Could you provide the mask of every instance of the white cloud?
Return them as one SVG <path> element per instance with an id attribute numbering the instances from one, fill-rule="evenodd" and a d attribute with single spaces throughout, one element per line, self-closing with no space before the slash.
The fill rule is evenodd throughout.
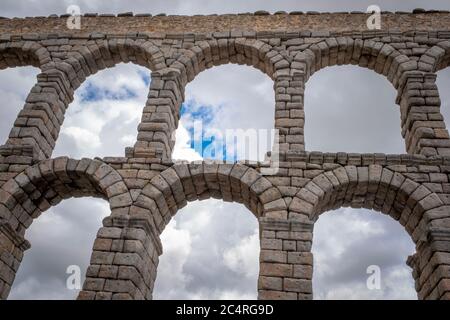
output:
<path id="1" fill-rule="evenodd" d="M 194 102 L 194 105 L 212 107 L 215 114 L 211 127 L 222 130 L 241 128 L 258 128 L 272 129 L 274 126 L 274 119 L 275 101 L 273 89 L 273 81 L 266 75 L 252 67 L 227 64 L 210 69 L 198 75 L 196 79 L 189 84 L 186 89 L 186 100 Z"/>
<path id="2" fill-rule="evenodd" d="M 120 64 L 111 69 L 104 70 L 90 77 L 76 92 L 75 99 L 70 105 L 66 114 L 66 119 L 56 146 L 53 157 L 67 155 L 75 158 L 88 157 L 123 156 L 126 148 L 134 145 L 137 137 L 137 129 L 147 98 L 148 86 L 142 77 L 148 73 L 147 69 L 131 64 Z"/>
<path id="3" fill-rule="evenodd" d="M 131 147 L 135 141 L 136 137 L 132 135 L 126 135 L 120 138 L 120 142 L 124 144 L 125 145 L 130 145 Z"/>
<path id="4" fill-rule="evenodd" d="M 21 282 L 19 278 L 15 281 L 18 282 L 14 284 L 14 288 L 10 295 L 9 299 L 14 300 L 29 300 L 31 296 L 33 300 L 72 300 L 76 298 L 77 292 L 72 291 L 64 289 L 64 283 L 61 279 L 55 278 L 49 280 L 43 281 L 41 279 L 30 277 L 22 281 Z"/>
<path id="5" fill-rule="evenodd" d="M 243 239 L 235 246 L 225 251 L 223 256 L 225 265 L 229 268 L 235 272 L 243 275 L 247 277 L 252 277 L 259 272 L 259 266 L 255 265 L 254 261 L 259 259 L 260 242 L 259 239 L 259 230 L 255 230 L 254 234 Z"/>
<path id="6" fill-rule="evenodd" d="M 185 274 L 183 268 L 192 250 L 191 233 L 187 230 L 181 230 L 177 228 L 177 223 L 174 219 L 166 228 L 161 238 L 164 245 L 164 252 L 163 259 L 161 259 L 158 269 L 158 276 L 156 285 L 158 289 L 154 294 L 154 299 L 169 299 L 176 298 L 179 291 L 185 290 L 187 283 L 190 279 L 189 275 Z"/>
<path id="7" fill-rule="evenodd" d="M 176 132 L 176 141 L 172 157 L 177 160 L 185 160 L 194 161 L 203 159 L 201 155 L 197 153 L 194 149 L 191 148 L 191 137 L 189 133 L 183 124 L 183 121 L 179 121 L 179 126 Z"/>
<path id="8" fill-rule="evenodd" d="M 215 200 L 210 200 L 203 202 L 193 202 L 179 212 L 163 233 L 162 240 L 164 252 L 160 259 L 160 266 L 155 287 L 154 297 L 162 299 L 255 299 L 259 262 L 258 237 L 254 234 L 257 227 L 254 215 L 241 205 L 225 203 Z"/>
<path id="9" fill-rule="evenodd" d="M 69 275 L 65 273 L 69 265 L 79 265 L 84 280 L 86 268 L 89 264 L 93 243 L 98 230 L 101 226 L 101 220 L 110 213 L 107 201 L 92 199 L 71 199 L 64 202 L 46 212 L 33 223 L 26 233 L 26 238 L 32 243 L 32 248 L 26 252 L 21 266 L 18 272 L 9 299 L 73 299 L 78 295 L 78 290 L 67 290 L 66 285 L 66 280 Z"/>
<path id="10" fill-rule="evenodd" d="M 218 300 L 256 300 L 254 294 L 242 293 L 241 291 L 237 290 L 233 291 L 229 291 L 221 292 L 218 298 Z"/>
<path id="11" fill-rule="evenodd" d="M 100 137 L 87 129 L 78 127 L 64 127 L 61 129 L 61 133 L 66 135 L 74 140 L 78 148 L 81 149 L 87 146 L 91 148 L 97 148 L 101 146 Z"/>

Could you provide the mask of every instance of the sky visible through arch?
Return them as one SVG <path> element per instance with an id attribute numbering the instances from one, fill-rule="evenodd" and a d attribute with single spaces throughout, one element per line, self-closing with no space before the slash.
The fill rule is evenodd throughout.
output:
<path id="1" fill-rule="evenodd" d="M 184 208 L 163 234 L 165 253 L 162 257 L 154 297 L 162 299 L 225 298 L 256 298 L 256 285 L 258 269 L 258 252 L 257 221 L 244 206 L 210 200 L 205 202 L 195 202 Z M 322 216 L 316 226 L 314 239 L 315 271 L 313 284 L 316 298 L 326 299 L 345 298 L 392 298 L 415 299 L 411 272 L 404 263 L 408 255 L 414 252 L 413 244 L 398 223 L 383 215 L 364 210 L 343 209 Z M 323 69 L 314 75 L 307 84 L 305 96 L 306 128 L 306 141 L 308 150 L 400 153 L 405 151 L 400 132 L 398 107 L 394 103 L 395 93 L 388 81 L 381 76 L 362 68 L 348 66 Z M 125 147 L 132 146 L 136 138 L 137 127 L 148 92 L 150 73 L 141 67 L 122 64 L 91 77 L 76 93 L 76 98 L 69 109 L 54 155 L 68 155 L 75 158 L 101 156 L 123 156 Z M 93 240 L 102 220 L 108 213 L 107 203 L 93 199 L 66 200 L 47 212 L 32 225 L 27 236 L 34 246 L 26 254 L 11 294 L 13 299 L 72 299 L 77 293 L 65 289 L 65 267 L 78 263 L 83 271 L 87 266 Z M 193 144 L 193 120 L 202 120 L 205 131 L 215 128 L 272 128 L 274 110 L 272 81 L 258 70 L 243 66 L 225 65 L 203 73 L 187 87 L 174 158 L 198 160 L 203 156 L 191 148 Z M 0 16 L 45 15 L 64 12 L 67 4 L 81 4 L 85 12 L 161 12 L 182 14 L 239 12 L 264 10 L 319 10 L 328 11 L 357 10 L 364 11 L 371 2 L 357 1 L 250 1 L 233 3 L 218 1 L 174 1 L 169 6 L 167 1 L 153 1 L 150 9 L 146 1 L 111 1 L 107 3 L 99 1 L 15 1 L 3 0 Z M 23 68 L 0 71 L 0 139 L 5 139 L 27 93 L 35 81 L 36 69 Z M 443 102 L 443 114 L 450 120 L 450 69 L 439 73 L 438 82 Z M 378 264 L 382 270 L 382 290 L 372 292 L 365 287 L 367 265 Z M 384 10 L 408 10 L 426 5 L 421 1 L 377 1 Z M 426 8 L 450 9 L 444 1 L 428 1 Z M 204 147 L 211 142 L 199 141 Z"/>

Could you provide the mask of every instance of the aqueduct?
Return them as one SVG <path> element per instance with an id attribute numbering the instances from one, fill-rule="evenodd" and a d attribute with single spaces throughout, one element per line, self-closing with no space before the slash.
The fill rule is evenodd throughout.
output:
<path id="1" fill-rule="evenodd" d="M 66 25 L 67 16 L 0 19 L 0 69 L 21 66 L 36 66 L 41 72 L 14 124 L 6 143 L 0 149 L 0 298 L 7 298 L 25 251 L 31 246 L 25 238 L 27 227 L 47 209 L 70 197 L 100 197 L 110 202 L 111 215 L 104 220 L 95 241 L 86 280 L 78 299 L 151 299 L 162 247 L 159 236 L 173 216 L 190 201 L 214 198 L 243 203 L 259 220 L 261 249 L 258 289 L 259 299 L 311 299 L 313 264 L 311 248 L 314 223 L 322 212 L 339 207 L 369 208 L 390 215 L 404 227 L 416 245 L 416 253 L 408 259 L 420 299 L 450 299 L 450 138 L 441 114 L 439 92 L 435 82 L 437 71 L 450 65 L 450 12 L 416 10 L 412 12 L 382 12 L 382 30 L 367 30 L 365 13 L 278 12 L 274 15 L 260 10 L 252 14 L 197 16 L 134 15 L 129 12 L 118 16 L 91 14 L 83 15 L 81 30 L 69 30 Z M 275 175 L 264 174 L 264 168 L 274 165 L 274 153 L 264 162 L 245 161 L 233 164 L 212 162 L 174 162 L 171 157 L 174 144 L 172 137 L 178 125 L 185 86 L 204 70 L 225 63 L 247 64 L 260 70 L 274 80 L 275 100 L 274 127 L 279 130 L 278 171 Z M 304 125 L 308 118 L 304 111 L 305 82 L 317 71 L 328 66 L 350 64 L 370 69 L 386 77 L 398 92 L 397 101 L 401 115 L 399 122 L 405 142 L 405 154 L 368 154 L 313 152 L 305 150 Z M 68 106 L 73 99 L 74 92 L 90 75 L 121 62 L 134 62 L 152 71 L 152 78 L 135 145 L 126 149 L 124 157 L 76 160 L 67 158 L 52 159 L 52 153 Z"/>

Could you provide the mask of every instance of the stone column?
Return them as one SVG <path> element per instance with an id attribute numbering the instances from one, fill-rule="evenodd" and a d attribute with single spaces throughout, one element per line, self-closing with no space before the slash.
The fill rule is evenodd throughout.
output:
<path id="1" fill-rule="evenodd" d="M 152 73 L 149 96 L 144 111 L 141 122 L 138 128 L 138 134 L 137 141 L 134 148 L 127 148 L 126 153 L 128 157 L 168 158 L 170 158 L 175 144 L 175 131 L 178 126 L 178 122 L 181 105 L 184 99 L 184 86 L 182 85 L 179 71 L 174 69 L 163 69 Z"/>
<path id="2" fill-rule="evenodd" d="M 6 221 L 0 221 L 0 300 L 7 299 L 8 296 L 17 272 L 23 257 L 24 251 L 30 248 L 29 242 L 16 232 L 11 227 Z"/>
<path id="3" fill-rule="evenodd" d="M 260 272 L 258 286 L 258 298 L 262 300 L 299 300 L 312 299 L 312 289 L 313 257 L 311 250 L 313 231 L 313 223 L 281 219 L 265 218 L 259 218 L 260 230 L 261 253 L 260 256 Z"/>
<path id="4" fill-rule="evenodd" d="M 304 123 L 305 119 L 304 106 L 304 77 L 302 73 L 296 72 L 294 76 L 282 74 L 277 75 L 274 86 L 275 90 L 276 107 L 275 108 L 275 129 L 279 130 L 279 150 L 281 152 L 290 150 L 305 151 L 304 132 Z"/>
<path id="5" fill-rule="evenodd" d="M 419 242 L 417 246 L 417 253 L 409 257 L 407 263 L 413 270 L 413 276 L 415 280 L 415 285 L 419 299 L 434 300 L 450 300 L 450 228 L 441 227 L 437 228 L 429 228 L 427 233 Z"/>
<path id="6" fill-rule="evenodd" d="M 152 299 L 152 295 L 159 258 L 162 253 L 162 245 L 155 229 L 148 220 L 125 217 L 106 217 L 103 222 L 104 227 L 99 230 L 91 258 L 91 264 L 88 268 L 83 289 L 80 293 L 78 299 L 83 300 L 133 300 Z"/>
<path id="7" fill-rule="evenodd" d="M 402 128 L 402 134 L 405 139 L 406 147 L 408 154 L 422 154 L 428 156 L 440 155 L 445 156 L 450 156 L 450 141 L 448 132 L 445 125 L 443 117 L 440 111 L 441 102 L 436 84 L 436 74 L 409 71 L 404 73 L 400 78 L 399 93 L 397 101 L 400 105 Z"/>

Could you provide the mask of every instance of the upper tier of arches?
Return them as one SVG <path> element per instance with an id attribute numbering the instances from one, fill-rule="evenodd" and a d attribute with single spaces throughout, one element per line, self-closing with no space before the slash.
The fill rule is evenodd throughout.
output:
<path id="1" fill-rule="evenodd" d="M 34 65 L 42 70 L 36 86 L 32 89 L 7 145 L 36 145 L 38 149 L 36 153 L 39 159 L 50 158 L 64 118 L 64 113 L 73 98 L 74 91 L 90 76 L 103 69 L 112 67 L 121 62 L 131 62 L 145 67 L 152 71 L 158 79 L 174 78 L 177 87 L 173 109 L 181 104 L 185 86 L 201 72 L 216 65 L 231 63 L 250 65 L 266 74 L 275 81 L 277 108 L 290 111 L 295 109 L 296 119 L 276 118 L 275 127 L 283 132 L 281 152 L 292 149 L 304 151 L 303 114 L 303 94 L 302 86 L 317 70 L 334 65 L 353 64 L 370 69 L 385 76 L 399 91 L 397 103 L 403 100 L 406 106 L 401 108 L 403 133 L 408 145 L 407 151 L 414 153 L 444 154 L 447 147 L 446 138 L 440 133 L 429 134 L 426 130 L 412 130 L 417 122 L 420 127 L 435 124 L 417 120 L 415 114 L 413 119 L 408 118 L 410 106 L 416 102 L 408 100 L 405 86 L 411 78 L 421 77 L 428 81 L 427 74 L 449 65 L 449 41 L 441 41 L 432 47 L 420 41 L 416 43 L 409 38 L 391 36 L 387 37 L 362 38 L 342 36 L 317 38 L 239 38 L 205 35 L 201 37 L 167 38 L 149 39 L 145 37 L 124 37 L 108 35 L 103 37 L 79 38 L 54 38 L 43 40 L 1 42 L 0 47 L 0 68 L 28 65 Z M 280 84 L 286 84 L 292 92 L 281 93 Z M 175 127 L 166 130 L 164 141 L 173 134 Z M 145 141 L 138 144 L 144 148 L 152 143 Z M 170 149 L 164 155 L 170 157 Z M 175 111 L 173 117 L 180 117 Z M 439 122 L 439 129 L 445 130 Z"/>

